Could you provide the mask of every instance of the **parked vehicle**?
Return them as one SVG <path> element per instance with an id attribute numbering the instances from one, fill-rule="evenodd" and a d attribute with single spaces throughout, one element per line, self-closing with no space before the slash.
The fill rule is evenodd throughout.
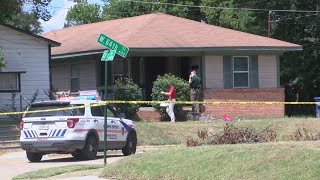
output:
<path id="1" fill-rule="evenodd" d="M 37 162 L 41 161 L 43 155 L 53 153 L 70 153 L 77 159 L 83 159 L 90 160 L 95 159 L 98 151 L 103 151 L 104 133 L 104 106 L 99 106 L 103 101 L 97 100 L 95 96 L 79 96 L 77 97 L 68 97 L 63 99 L 37 102 L 32 104 L 25 114 L 20 124 L 21 133 L 20 142 L 22 149 L 26 151 L 27 158 L 31 162 Z M 108 113 L 107 124 L 107 150 L 122 150 L 123 154 L 127 156 L 136 153 L 137 136 L 133 121 L 119 117 L 114 108 L 107 106 Z M 54 111 L 46 111 L 44 110 L 59 109 Z"/>

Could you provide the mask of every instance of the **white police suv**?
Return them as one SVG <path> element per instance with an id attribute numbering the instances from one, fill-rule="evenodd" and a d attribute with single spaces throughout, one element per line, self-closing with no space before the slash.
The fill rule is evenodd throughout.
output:
<path id="1" fill-rule="evenodd" d="M 104 133 L 104 106 L 93 106 L 102 102 L 99 100 L 95 100 L 96 96 L 79 96 L 77 97 L 68 97 L 63 99 L 37 102 L 31 105 L 27 111 L 40 111 L 33 113 L 26 113 L 22 119 L 20 126 L 21 131 L 20 142 L 22 149 L 27 151 L 26 152 L 27 157 L 30 162 L 37 162 L 41 161 L 43 155 L 53 153 L 71 153 L 74 158 L 91 160 L 96 158 L 97 151 L 103 151 Z M 108 111 L 107 126 L 107 150 L 122 150 L 124 155 L 128 155 L 135 154 L 136 150 L 137 138 L 136 130 L 134 128 L 133 121 L 127 119 L 123 119 L 118 116 L 116 112 L 111 106 L 107 106 Z M 85 105 L 94 105 L 82 108 L 72 109 L 65 109 L 47 112 L 38 110 L 43 110 L 72 107 L 83 106 Z"/>

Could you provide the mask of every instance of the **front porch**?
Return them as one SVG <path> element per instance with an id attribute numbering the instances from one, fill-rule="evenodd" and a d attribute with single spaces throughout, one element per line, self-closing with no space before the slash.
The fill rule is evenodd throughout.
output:
<path id="1" fill-rule="evenodd" d="M 202 77 L 202 57 L 200 56 L 181 57 L 179 56 L 161 57 L 133 57 L 126 59 L 116 59 L 108 64 L 108 95 L 109 99 L 112 99 L 113 90 L 113 86 L 116 80 L 122 77 L 129 77 L 141 88 L 142 100 L 151 100 L 151 96 L 153 83 L 159 75 L 163 75 L 169 73 L 186 80 L 188 80 L 189 75 L 191 70 L 196 70 Z M 104 85 L 105 81 L 104 77 L 105 69 L 105 62 L 101 62 L 100 60 L 97 60 L 96 72 L 96 76 L 97 88 L 102 96 L 104 93 Z"/>

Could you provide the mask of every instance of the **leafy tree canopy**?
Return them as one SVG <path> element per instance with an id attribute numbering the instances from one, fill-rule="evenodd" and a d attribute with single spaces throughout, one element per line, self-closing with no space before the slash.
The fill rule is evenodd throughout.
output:
<path id="1" fill-rule="evenodd" d="M 37 17 L 46 21 L 50 19 L 51 15 L 50 14 L 46 8 L 48 5 L 52 0 L 1 0 L 0 3 L 0 22 L 5 22 L 8 20 L 12 20 L 14 17 L 16 15 L 23 12 L 23 5 L 25 4 L 29 6 L 31 10 Z"/>
<path id="2" fill-rule="evenodd" d="M 76 26 L 76 25 L 87 24 L 101 21 L 103 20 L 101 17 L 101 8 L 99 5 L 95 4 L 88 4 L 87 0 L 78 0 L 76 5 L 73 6 L 68 12 L 66 18 L 66 22 L 64 25 L 64 27 Z"/>
<path id="3" fill-rule="evenodd" d="M 22 29 L 33 33 L 38 34 L 42 32 L 42 28 L 40 24 L 39 19 L 45 20 L 46 21 L 50 19 L 52 17 L 47 9 L 47 7 L 52 0 L 1 0 L 0 3 L 0 24 L 10 24 L 17 27 Z M 24 6 L 26 6 L 31 10 L 28 12 L 24 11 Z"/>
<path id="4" fill-rule="evenodd" d="M 9 24 L 24 30 L 36 34 L 41 34 L 43 31 L 41 25 L 41 24 L 35 13 L 31 12 L 23 12 L 13 16 L 12 20 L 8 21 L 7 24 Z"/>

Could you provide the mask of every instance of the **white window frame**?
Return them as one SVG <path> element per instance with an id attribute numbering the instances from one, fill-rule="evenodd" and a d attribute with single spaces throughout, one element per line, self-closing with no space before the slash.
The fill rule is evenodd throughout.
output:
<path id="1" fill-rule="evenodd" d="M 72 89 L 72 79 L 78 79 L 79 85 L 79 87 L 78 92 L 80 89 L 80 67 L 79 63 L 70 63 L 69 66 L 70 78 L 69 83 L 70 81 L 70 92 Z M 75 77 L 72 76 L 72 67 L 73 65 L 77 66 L 78 70 L 77 76 Z"/>
<path id="2" fill-rule="evenodd" d="M 232 61 L 233 77 L 233 88 L 249 88 L 250 86 L 249 75 L 250 67 L 249 60 L 249 56 L 234 56 L 232 57 Z M 235 87 L 235 73 L 247 73 L 248 75 L 248 86 Z M 235 71 L 234 68 L 234 64 L 235 58 L 245 58 L 247 59 L 248 69 L 247 71 Z"/>

